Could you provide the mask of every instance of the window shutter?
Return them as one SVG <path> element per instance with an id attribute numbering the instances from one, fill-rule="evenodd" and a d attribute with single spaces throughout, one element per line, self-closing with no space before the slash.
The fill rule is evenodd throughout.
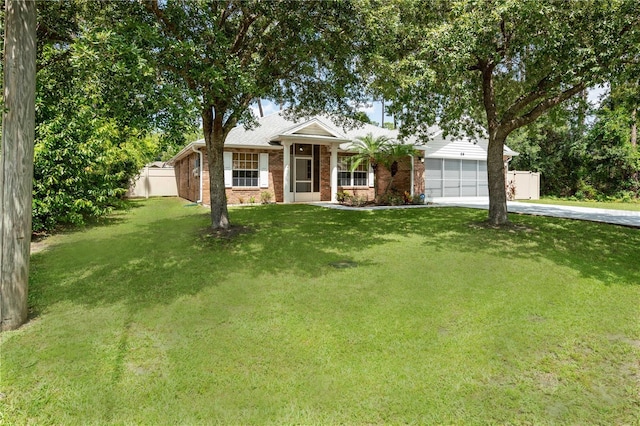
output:
<path id="1" fill-rule="evenodd" d="M 373 170 L 373 169 L 369 163 L 369 167 L 368 182 L 369 187 L 374 187 L 374 183 L 375 177 Z"/>
<path id="2" fill-rule="evenodd" d="M 225 187 L 232 187 L 232 180 L 233 182 L 232 175 L 233 177 L 232 170 L 233 154 L 230 152 L 223 152 L 224 168 L 224 179 Z"/>
<path id="3" fill-rule="evenodd" d="M 260 153 L 259 158 L 259 186 L 262 188 L 268 188 L 269 184 L 269 177 L 268 173 L 269 167 L 269 153 Z"/>

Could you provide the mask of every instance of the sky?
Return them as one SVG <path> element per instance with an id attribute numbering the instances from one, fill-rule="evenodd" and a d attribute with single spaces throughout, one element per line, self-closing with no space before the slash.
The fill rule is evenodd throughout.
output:
<path id="1" fill-rule="evenodd" d="M 360 109 L 360 110 L 365 112 L 372 122 L 381 123 L 382 117 L 382 103 L 379 101 L 374 101 Z M 588 90 L 588 100 L 596 107 L 598 107 L 601 101 L 602 96 L 607 94 L 609 89 L 608 85 L 600 85 Z M 262 103 L 263 111 L 265 116 L 276 112 L 280 109 L 279 105 L 267 100 L 263 100 Z M 259 117 L 259 109 L 258 109 L 257 103 L 251 106 L 256 117 Z M 385 113 L 385 122 L 393 122 L 393 117 Z"/>
<path id="2" fill-rule="evenodd" d="M 368 116 L 371 120 L 381 124 L 382 114 L 382 105 L 380 101 L 376 101 L 370 103 L 364 107 L 359 110 L 366 112 Z M 275 113 L 280 109 L 278 104 L 272 102 L 267 100 L 262 100 L 263 112 L 265 116 L 270 114 Z M 252 109 L 256 117 L 259 117 L 259 111 L 257 103 L 251 106 Z M 394 117 L 386 115 L 385 122 L 392 122 Z"/>

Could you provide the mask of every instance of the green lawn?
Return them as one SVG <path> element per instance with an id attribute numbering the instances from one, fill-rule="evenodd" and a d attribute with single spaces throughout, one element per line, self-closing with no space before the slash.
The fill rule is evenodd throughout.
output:
<path id="1" fill-rule="evenodd" d="M 517 200 L 522 202 L 542 204 L 563 205 L 568 206 L 585 207 L 606 209 L 621 210 L 640 211 L 640 202 L 611 202 L 589 201 L 582 201 L 552 198 L 543 198 L 539 200 Z"/>
<path id="2" fill-rule="evenodd" d="M 23 329 L 1 335 L 0 424 L 400 424 L 638 424 L 640 405 L 640 231 L 618 226 L 520 215 L 510 217 L 519 229 L 504 232 L 475 225 L 486 217 L 486 211 L 443 207 L 369 212 L 330 210 L 308 205 L 274 205 L 231 209 L 233 222 L 250 229 L 229 242 L 204 237 L 208 212 L 175 199 L 136 201 L 129 212 L 115 215 L 104 225 L 51 238 L 49 249 L 32 256 L 31 303 L 35 317 Z M 355 268 L 334 268 L 335 262 L 354 262 Z"/>

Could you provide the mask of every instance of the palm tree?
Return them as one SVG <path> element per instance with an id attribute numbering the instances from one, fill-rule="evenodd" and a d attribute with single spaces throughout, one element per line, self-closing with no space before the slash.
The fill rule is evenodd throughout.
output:
<path id="1" fill-rule="evenodd" d="M 377 179 L 378 166 L 384 162 L 384 156 L 388 146 L 391 145 L 391 139 L 385 136 L 380 136 L 374 137 L 372 133 L 369 133 L 365 136 L 359 136 L 352 143 L 352 147 L 356 150 L 356 154 L 351 159 L 351 171 L 356 170 L 361 163 L 367 163 L 371 166 L 374 176 L 374 199 L 377 199 L 378 194 Z"/>

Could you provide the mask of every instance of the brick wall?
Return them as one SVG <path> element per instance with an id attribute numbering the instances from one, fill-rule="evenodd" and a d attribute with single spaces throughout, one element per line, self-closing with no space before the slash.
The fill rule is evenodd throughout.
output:
<path id="1" fill-rule="evenodd" d="M 419 160 L 417 156 L 414 159 L 414 194 L 419 195 L 425 193 L 425 164 Z"/>
<path id="2" fill-rule="evenodd" d="M 283 172 L 284 153 L 280 150 L 269 150 L 269 188 L 226 188 L 227 203 L 232 204 L 248 203 L 253 198 L 256 202 L 260 202 L 262 193 L 268 190 L 272 195 L 271 201 L 283 202 Z M 197 201 L 199 196 L 199 177 L 192 174 L 197 154 L 191 153 L 175 163 L 176 180 L 179 196 L 191 201 Z M 321 201 L 331 201 L 331 195 L 330 150 L 328 146 L 320 146 L 320 180 Z M 394 179 L 393 188 L 398 192 L 411 191 L 411 158 L 399 161 L 399 169 Z M 425 169 L 424 164 L 414 157 L 414 194 L 424 193 L 424 177 Z M 210 205 L 210 188 L 208 163 L 206 153 L 203 153 L 203 166 L 201 171 L 203 179 L 203 204 Z M 338 190 L 359 196 L 364 196 L 371 201 L 374 197 L 373 187 L 339 187 Z M 390 172 L 381 166 L 378 172 L 378 188 L 380 195 L 384 192 L 390 180 Z M 264 151 L 253 149 L 235 149 L 231 152 L 243 152 L 264 153 Z"/>
<path id="3" fill-rule="evenodd" d="M 261 203 L 261 196 L 264 191 L 272 193 L 271 202 L 283 202 L 283 155 L 282 151 L 268 151 L 269 157 L 269 188 L 249 187 L 234 187 L 225 189 L 228 204 L 241 204 L 248 203 L 252 200 L 257 203 Z M 203 171 L 203 204 L 210 205 L 210 187 L 208 161 L 206 153 L 203 153 L 203 158 L 204 164 Z M 253 149 L 235 149 L 226 152 L 235 152 L 264 153 L 265 151 Z"/>
<path id="4" fill-rule="evenodd" d="M 200 179 L 198 176 L 194 176 L 193 171 L 196 159 L 198 154 L 194 153 L 193 152 L 175 163 L 174 169 L 178 193 L 180 197 L 194 202 L 198 200 L 199 194 L 199 183 Z"/>
<path id="5" fill-rule="evenodd" d="M 331 201 L 332 196 L 331 191 L 331 177 L 330 160 L 331 154 L 329 146 L 320 146 L 320 201 Z"/>

